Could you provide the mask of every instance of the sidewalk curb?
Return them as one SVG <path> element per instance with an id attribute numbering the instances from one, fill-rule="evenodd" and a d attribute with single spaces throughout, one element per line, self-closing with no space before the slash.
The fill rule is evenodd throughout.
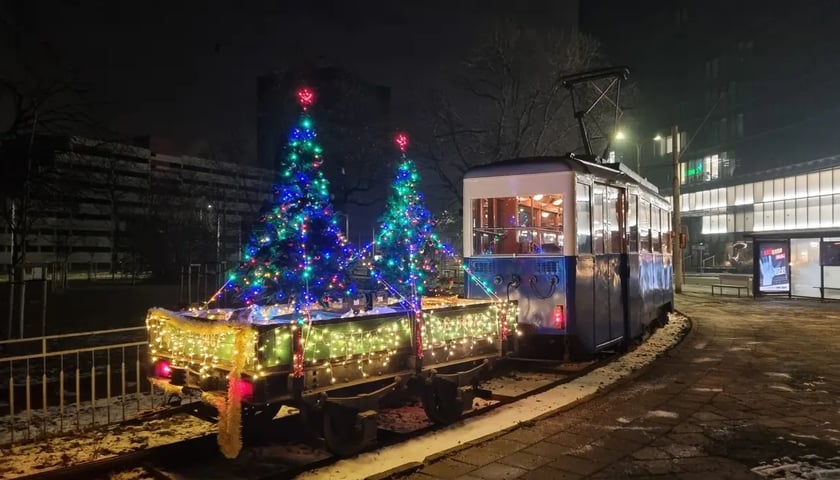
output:
<path id="1" fill-rule="evenodd" d="M 526 424 L 539 421 L 544 419 L 572 409 L 611 392 L 637 378 L 650 370 L 658 360 L 674 352 L 678 352 L 687 344 L 686 340 L 693 335 L 695 329 L 694 321 L 685 313 L 675 309 L 674 312 L 681 314 L 688 320 L 688 327 L 676 344 L 660 353 L 654 360 L 624 377 L 608 385 L 599 388 L 596 392 L 545 413 L 533 419 L 485 436 L 439 452 L 426 456 L 422 462 L 410 462 L 377 474 L 366 477 L 365 480 L 388 480 L 406 476 L 419 470 L 424 466 L 463 450 L 494 440 L 522 427 Z"/>

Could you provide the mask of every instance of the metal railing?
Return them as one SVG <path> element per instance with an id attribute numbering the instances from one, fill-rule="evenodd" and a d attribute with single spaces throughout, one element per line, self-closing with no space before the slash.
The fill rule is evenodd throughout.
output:
<path id="1" fill-rule="evenodd" d="M 130 419 L 145 411 L 166 404 L 165 395 L 149 384 L 145 375 L 147 343 L 145 326 L 108 330 L 0 341 L 0 375 L 7 378 L 6 382 L 0 381 L 0 446 L 21 441 L 41 439 L 70 431 L 80 431 Z"/>

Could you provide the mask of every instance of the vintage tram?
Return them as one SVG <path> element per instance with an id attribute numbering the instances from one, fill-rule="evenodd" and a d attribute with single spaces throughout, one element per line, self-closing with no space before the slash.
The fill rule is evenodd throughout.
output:
<path id="1" fill-rule="evenodd" d="M 464 255 L 468 273 L 474 281 L 466 281 L 466 297 L 477 299 L 494 295 L 507 300 L 516 300 L 519 306 L 517 355 L 528 357 L 560 356 L 565 359 L 591 356 L 602 350 L 637 340 L 671 309 L 673 302 L 671 250 L 671 208 L 668 200 L 659 195 L 656 187 L 619 163 L 611 164 L 594 163 L 570 156 L 508 160 L 471 169 L 465 174 L 463 202 Z"/>

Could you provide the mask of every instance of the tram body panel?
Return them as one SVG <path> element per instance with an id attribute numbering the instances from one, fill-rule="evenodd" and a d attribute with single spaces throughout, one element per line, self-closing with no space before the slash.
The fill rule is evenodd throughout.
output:
<path id="1" fill-rule="evenodd" d="M 596 286 L 595 257 L 591 255 L 580 255 L 575 258 L 576 267 L 574 281 L 570 283 L 574 286 L 575 296 L 575 304 L 571 316 L 575 327 L 576 341 L 572 346 L 584 352 L 591 351 L 596 343 Z"/>
<path id="2" fill-rule="evenodd" d="M 479 281 L 465 282 L 466 297 L 472 299 L 486 299 L 491 297 L 484 288 L 489 289 L 493 296 L 504 299 L 517 300 L 519 314 L 518 323 L 530 333 L 547 334 L 561 334 L 566 333 L 569 323 L 567 300 L 567 263 L 575 257 L 551 256 L 511 256 L 507 257 L 473 257 L 466 260 L 474 278 Z M 518 287 L 514 285 L 518 276 Z M 486 286 L 481 287 L 478 282 Z"/>
<path id="3" fill-rule="evenodd" d="M 628 305 L 628 312 L 626 330 L 626 334 L 628 338 L 633 339 L 642 337 L 644 331 L 645 321 L 642 319 L 648 318 L 644 315 L 643 308 L 643 302 L 639 300 L 643 298 L 640 276 L 641 267 L 640 262 L 640 255 L 637 253 L 632 253 L 627 255 L 628 259 L 629 274 L 627 279 L 628 297 L 631 300 Z M 637 298 L 637 302 L 632 300 Z"/>

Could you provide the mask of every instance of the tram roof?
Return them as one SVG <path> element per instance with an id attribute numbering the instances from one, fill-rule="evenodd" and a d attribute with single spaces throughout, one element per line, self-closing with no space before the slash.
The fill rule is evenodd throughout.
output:
<path id="1" fill-rule="evenodd" d="M 618 181 L 636 183 L 653 192 L 658 194 L 658 188 L 635 172 L 620 163 L 600 164 L 591 162 L 572 156 L 540 156 L 509 159 L 470 168 L 464 175 L 464 179 L 499 176 L 522 175 L 557 172 L 571 171 L 591 174 L 603 178 Z"/>
<path id="2" fill-rule="evenodd" d="M 566 156 L 546 156 L 542 157 L 530 157 L 509 159 L 470 168 L 465 174 L 465 178 L 474 178 L 494 176 L 542 173 L 570 171 L 582 172 L 603 175 L 621 175 L 614 170 L 597 164 Z"/>
<path id="3" fill-rule="evenodd" d="M 509 159 L 470 168 L 465 174 L 464 178 L 475 178 L 495 176 L 520 175 L 569 171 L 588 173 L 618 178 L 622 175 L 613 169 L 593 163 L 567 156 L 546 156 L 542 157 L 530 157 Z"/>

